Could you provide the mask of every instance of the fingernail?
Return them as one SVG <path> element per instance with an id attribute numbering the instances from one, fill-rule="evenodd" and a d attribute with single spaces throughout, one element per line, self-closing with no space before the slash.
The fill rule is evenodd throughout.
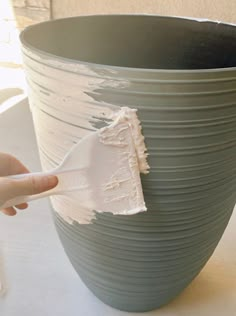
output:
<path id="1" fill-rule="evenodd" d="M 3 214 L 4 213 L 6 215 L 11 216 L 15 216 L 17 213 L 15 210 L 10 208 L 11 209 L 5 209 L 1 210 Z"/>
<path id="2" fill-rule="evenodd" d="M 56 176 L 52 175 L 51 175 L 49 176 L 48 177 L 48 185 L 50 188 L 54 188 L 58 183 L 58 178 Z"/>

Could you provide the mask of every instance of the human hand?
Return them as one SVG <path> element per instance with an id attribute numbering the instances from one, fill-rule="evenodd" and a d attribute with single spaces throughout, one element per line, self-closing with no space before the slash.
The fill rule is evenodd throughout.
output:
<path id="1" fill-rule="evenodd" d="M 29 170 L 17 159 L 13 156 L 4 153 L 0 153 L 0 210 L 2 204 L 3 205 L 9 200 L 18 196 L 25 195 L 30 195 L 37 194 L 42 192 L 47 191 L 53 188 L 58 184 L 58 180 L 56 176 L 38 176 L 32 175 L 32 176 L 20 179 L 15 179 L 3 178 L 8 176 L 18 174 L 29 173 Z M 11 216 L 15 215 L 17 213 L 15 207 L 10 207 L 1 210 L 5 214 Z M 28 207 L 27 203 L 14 206 L 18 209 L 24 209 Z"/>

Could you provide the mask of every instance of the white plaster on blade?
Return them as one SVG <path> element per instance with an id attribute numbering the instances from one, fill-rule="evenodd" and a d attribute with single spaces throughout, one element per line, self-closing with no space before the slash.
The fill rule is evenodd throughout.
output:
<path id="1" fill-rule="evenodd" d="M 127 107 L 122 107 L 118 114 L 116 113 L 110 117 L 115 121 L 108 126 L 115 126 L 123 122 L 126 124 L 118 130 L 114 129 L 115 130 L 109 129 L 109 133 L 106 133 L 106 136 L 102 135 L 107 130 L 106 126 L 101 132 L 101 137 L 102 141 L 108 144 L 119 146 L 125 146 L 125 139 L 120 138 L 119 135 L 122 131 L 122 128 L 126 130 L 129 126 L 132 134 L 133 140 L 137 155 L 140 173 L 144 173 L 145 174 L 149 172 L 149 166 L 147 162 L 147 149 L 145 145 L 144 138 L 142 134 L 142 129 L 141 124 L 137 116 L 137 109 L 131 109 Z"/>
<path id="2" fill-rule="evenodd" d="M 136 148 L 132 132 L 133 124 L 137 124 L 136 112 L 128 108 L 122 108 L 114 117 L 114 121 L 106 127 L 100 129 L 93 135 L 97 137 L 96 143 L 90 145 L 91 147 L 89 151 L 83 151 L 81 158 L 85 165 L 78 173 L 78 177 L 81 177 L 83 170 L 85 175 L 86 185 L 81 187 L 75 192 L 67 192 L 66 196 L 56 196 L 51 198 L 55 210 L 69 223 L 78 222 L 82 224 L 89 224 L 92 220 L 96 218 L 96 213 L 107 212 L 115 214 L 130 215 L 145 211 L 146 210 L 140 177 L 139 152 L 142 153 L 141 157 L 143 158 L 143 153 L 146 149 L 142 135 L 140 135 L 142 142 L 136 142 L 142 150 Z M 105 161 L 102 173 L 94 175 L 94 159 L 91 160 L 93 149 L 96 156 Z M 88 172 L 92 169 L 92 175 Z M 141 170 L 146 173 L 149 170 Z M 129 112 L 133 113 L 129 117 Z M 98 168 L 103 166 L 98 164 Z M 76 173 L 74 176 L 76 182 Z M 81 164 L 81 161 L 77 163 Z"/>
<path id="3" fill-rule="evenodd" d="M 105 199 L 107 202 L 116 201 L 131 198 L 133 199 L 132 208 L 121 213 L 124 214 L 132 214 L 140 212 L 147 209 L 143 203 L 144 200 L 141 183 L 139 176 L 139 172 L 148 173 L 149 167 L 147 160 L 147 150 L 144 142 L 144 138 L 141 132 L 141 126 L 136 113 L 138 111 L 124 106 L 119 112 L 113 115 L 114 121 L 107 127 L 101 128 L 100 137 L 101 142 L 108 146 L 113 146 L 121 148 L 122 150 L 120 162 L 120 168 L 111 177 L 111 178 L 104 188 L 105 191 L 112 191 L 111 195 Z M 117 196 L 113 190 L 130 180 L 128 187 L 126 189 L 128 194 L 122 194 Z M 127 136 L 127 129 L 129 135 L 133 135 L 130 138 L 122 136 L 125 131 Z M 123 167 L 123 165 L 129 165 L 129 170 Z M 132 145 L 128 143 L 132 141 Z"/>

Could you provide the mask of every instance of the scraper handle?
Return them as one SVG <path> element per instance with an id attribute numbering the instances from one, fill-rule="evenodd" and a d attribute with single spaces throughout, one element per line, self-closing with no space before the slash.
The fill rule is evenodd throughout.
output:
<path id="1" fill-rule="evenodd" d="M 38 199 L 54 194 L 55 188 L 52 189 L 38 194 L 32 195 L 30 195 L 18 196 L 5 202 L 2 206 L 1 204 L 1 209 L 2 209 L 17 205 Z M 52 174 L 51 170 L 50 172 L 42 172 L 32 173 L 22 174 L 10 176 L 6 177 L 9 179 L 13 179 L 18 180 L 28 177 L 37 176 L 44 176 Z"/>
<path id="2" fill-rule="evenodd" d="M 79 170 L 64 170 L 62 171 L 60 170 L 55 169 L 50 171 L 45 172 L 41 172 L 22 174 L 10 176 L 6 177 L 9 179 L 14 179 L 16 180 L 21 179 L 26 177 L 37 176 L 44 176 L 53 175 L 57 176 L 58 180 L 58 184 L 55 188 L 38 194 L 30 195 L 19 196 L 14 198 L 7 201 L 2 205 L 1 204 L 0 209 L 2 209 L 13 206 L 39 199 L 53 195 L 65 194 L 65 192 L 83 189 L 83 188 L 84 187 L 76 185 L 78 186 L 73 185 L 72 180 L 75 178 L 70 176 L 72 172 L 74 177 L 75 173 L 77 173 L 79 178 L 80 174 L 79 176 Z"/>

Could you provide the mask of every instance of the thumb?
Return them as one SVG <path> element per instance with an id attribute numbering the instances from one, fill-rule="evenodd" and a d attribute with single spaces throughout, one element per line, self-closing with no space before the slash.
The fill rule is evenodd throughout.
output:
<path id="1" fill-rule="evenodd" d="M 9 186 L 10 190 L 8 191 L 11 196 L 14 197 L 24 195 L 32 195 L 41 193 L 45 191 L 47 191 L 53 188 L 58 184 L 58 180 L 56 176 L 51 175 L 47 176 L 35 175 L 30 175 L 30 174 L 25 177 L 20 179 L 14 179 L 10 180 Z"/>

